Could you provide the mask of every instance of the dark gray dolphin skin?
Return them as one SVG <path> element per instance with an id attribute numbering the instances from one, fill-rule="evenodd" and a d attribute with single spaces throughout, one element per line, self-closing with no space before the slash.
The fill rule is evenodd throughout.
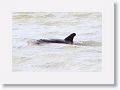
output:
<path id="1" fill-rule="evenodd" d="M 45 43 L 58 43 L 69 44 L 73 44 L 73 39 L 75 35 L 76 37 L 76 33 L 73 33 L 69 35 L 69 36 L 62 40 L 63 39 L 43 39 L 37 40 L 36 44 Z"/>

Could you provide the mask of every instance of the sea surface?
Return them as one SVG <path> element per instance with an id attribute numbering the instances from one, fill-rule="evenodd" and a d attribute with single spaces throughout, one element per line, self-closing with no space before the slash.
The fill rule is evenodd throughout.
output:
<path id="1" fill-rule="evenodd" d="M 98 72 L 102 71 L 102 13 L 100 12 L 14 12 L 12 15 L 12 71 L 16 72 L 20 71 L 31 72 Z M 39 45 L 35 44 L 36 40 L 43 39 L 63 39 L 72 33 L 76 33 L 74 40 L 75 45 L 67 44 L 61 44 L 53 43 L 49 44 L 45 43 Z"/>

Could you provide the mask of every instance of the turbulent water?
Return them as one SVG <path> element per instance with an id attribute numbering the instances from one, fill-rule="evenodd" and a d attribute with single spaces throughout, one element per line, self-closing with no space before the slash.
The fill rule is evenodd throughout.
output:
<path id="1" fill-rule="evenodd" d="M 12 48 L 13 55 L 12 56 L 12 70 L 15 71 L 20 71 L 45 72 L 58 71 L 60 72 L 65 71 L 65 72 L 69 71 L 86 72 L 100 72 L 102 69 L 101 65 L 102 63 L 102 14 L 99 12 L 48 12 L 50 13 L 44 12 L 14 12 L 12 18 L 13 23 L 12 24 L 12 37 L 13 41 Z M 60 44 L 54 43 L 48 44 L 44 43 L 37 46 L 34 42 L 37 40 L 42 39 L 63 39 L 72 33 L 76 33 L 74 40 L 75 45 L 67 44 Z"/>

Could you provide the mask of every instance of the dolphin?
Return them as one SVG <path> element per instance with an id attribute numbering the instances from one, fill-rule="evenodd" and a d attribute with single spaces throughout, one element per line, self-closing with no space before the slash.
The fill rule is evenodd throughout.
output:
<path id="1" fill-rule="evenodd" d="M 36 44 L 47 43 L 59 43 L 63 44 L 61 43 L 66 44 L 73 44 L 73 39 L 76 35 L 76 33 L 73 33 L 71 34 L 67 37 L 64 39 L 43 39 L 37 40 Z"/>

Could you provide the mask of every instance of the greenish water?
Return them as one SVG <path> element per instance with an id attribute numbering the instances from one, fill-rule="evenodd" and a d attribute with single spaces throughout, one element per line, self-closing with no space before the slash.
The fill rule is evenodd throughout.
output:
<path id="1" fill-rule="evenodd" d="M 99 12 L 76 12 L 72 13 L 72 12 L 68 13 L 62 12 L 51 12 L 47 13 L 43 12 L 14 12 L 12 18 L 13 23 L 12 26 L 12 36 L 13 42 L 12 49 L 13 53 L 12 58 L 12 67 L 13 71 L 28 71 L 37 72 L 48 71 L 46 72 L 53 71 L 57 72 L 56 71 L 60 72 L 65 71 L 65 72 L 70 71 L 75 71 L 81 72 L 79 71 L 88 72 L 97 72 L 101 71 L 102 57 L 102 14 Z M 74 38 L 74 42 L 79 44 L 80 45 L 59 44 L 44 44 L 36 45 L 33 43 L 37 40 L 42 39 L 63 39 L 69 35 L 74 32 L 75 34 L 76 32 L 76 37 Z"/>

